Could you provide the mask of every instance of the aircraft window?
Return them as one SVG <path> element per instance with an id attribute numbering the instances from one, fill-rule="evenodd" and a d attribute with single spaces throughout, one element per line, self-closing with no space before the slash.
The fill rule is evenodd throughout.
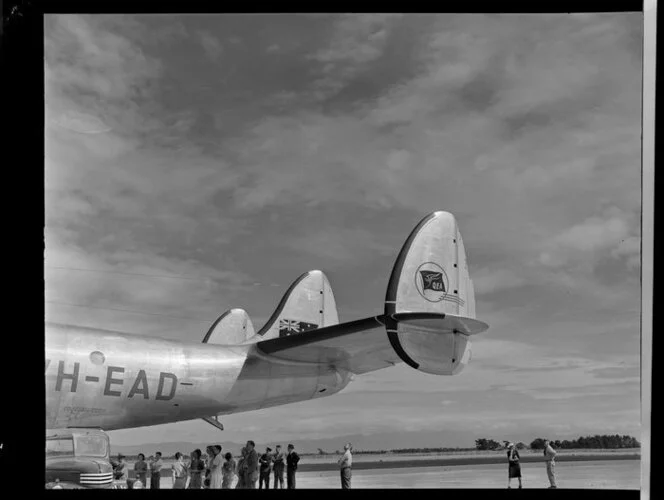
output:
<path id="1" fill-rule="evenodd" d="M 104 354 L 98 351 L 95 351 L 90 354 L 90 359 L 93 364 L 100 365 L 104 363 L 105 359 L 105 358 Z"/>
<path id="2" fill-rule="evenodd" d="M 105 438 L 101 436 L 76 436 L 76 455 L 79 456 L 104 457 L 107 455 L 107 442 Z"/>
<path id="3" fill-rule="evenodd" d="M 72 438 L 58 438 L 54 439 L 50 439 L 46 440 L 46 457 L 59 456 L 67 455 L 72 456 L 74 455 L 74 444 Z"/>

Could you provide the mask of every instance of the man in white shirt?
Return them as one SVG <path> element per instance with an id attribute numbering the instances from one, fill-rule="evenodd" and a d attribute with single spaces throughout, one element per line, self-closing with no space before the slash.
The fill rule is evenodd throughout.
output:
<path id="1" fill-rule="evenodd" d="M 554 489 L 557 488 L 555 480 L 555 458 L 557 454 L 550 444 L 550 440 L 544 440 L 544 454 L 546 461 L 546 465 L 547 473 L 550 483 L 550 489 Z"/>
<path id="2" fill-rule="evenodd" d="M 160 489 L 160 485 L 161 471 L 163 467 L 162 456 L 162 452 L 156 452 L 154 459 L 151 458 L 149 466 L 151 471 L 150 489 Z"/>
<path id="3" fill-rule="evenodd" d="M 341 485 L 342 489 L 351 489 L 351 481 L 352 473 L 351 469 L 352 465 L 352 455 L 351 453 L 352 447 L 351 443 L 347 443 L 344 447 L 344 453 L 338 461 L 340 467 L 340 471 Z"/>

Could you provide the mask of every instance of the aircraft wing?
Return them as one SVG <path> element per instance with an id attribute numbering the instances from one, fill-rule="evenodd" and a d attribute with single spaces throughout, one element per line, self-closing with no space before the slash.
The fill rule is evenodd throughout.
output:
<path id="1" fill-rule="evenodd" d="M 392 324 L 400 329 L 403 324 L 412 332 L 419 331 L 424 338 L 432 335 L 430 326 L 432 321 L 436 321 L 436 336 L 448 333 L 471 335 L 485 329 L 484 323 L 468 318 L 461 318 L 429 313 L 399 313 L 390 316 L 382 315 L 340 324 L 289 336 L 264 341 L 257 343 L 257 349 L 270 357 L 286 361 L 329 364 L 356 374 L 361 374 L 395 365 L 402 361 L 399 351 L 399 345 L 393 345 L 388 333 Z"/>

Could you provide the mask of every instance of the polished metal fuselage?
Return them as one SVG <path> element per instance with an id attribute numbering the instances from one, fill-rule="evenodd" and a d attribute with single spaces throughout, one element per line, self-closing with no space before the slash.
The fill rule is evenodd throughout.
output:
<path id="1" fill-rule="evenodd" d="M 262 354 L 256 345 L 228 346 L 178 342 L 164 339 L 48 324 L 46 331 L 46 365 L 45 369 L 46 409 L 46 427 L 99 427 L 108 430 L 146 426 L 253 410 L 330 395 L 342 390 L 350 381 L 349 373 L 318 363 L 287 362 Z"/>

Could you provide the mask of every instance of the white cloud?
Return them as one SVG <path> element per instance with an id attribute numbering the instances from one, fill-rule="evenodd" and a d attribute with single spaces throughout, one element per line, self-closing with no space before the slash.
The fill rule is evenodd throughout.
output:
<path id="1" fill-rule="evenodd" d="M 101 26 L 102 20 L 97 16 L 59 15 L 51 17 L 54 25 L 49 37 L 45 40 L 45 85 L 47 106 L 50 98 L 62 98 L 58 91 L 68 86 L 95 92 L 98 98 L 118 101 L 131 98 L 138 94 L 142 83 L 159 75 L 162 69 L 158 61 L 147 56 L 128 39 L 120 35 L 106 31 Z M 66 45 L 67 51 L 57 49 Z M 73 111 L 66 108 L 62 111 Z"/>
<path id="2" fill-rule="evenodd" d="M 566 265 L 572 260 L 576 260 L 593 258 L 598 252 L 609 250 L 615 255 L 620 243 L 628 239 L 630 231 L 629 215 L 618 209 L 613 208 L 606 211 L 603 216 L 594 216 L 565 230 L 550 240 L 547 245 L 548 249 L 540 254 L 539 261 L 546 266 L 559 267 Z"/>
<path id="3" fill-rule="evenodd" d="M 299 251 L 309 253 L 324 262 L 329 262 L 332 266 L 336 261 L 361 263 L 368 258 L 374 258 L 378 255 L 393 255 L 395 250 L 393 247 L 380 243 L 378 236 L 370 231 L 340 227 L 332 227 L 328 226 L 320 229 L 314 229 L 298 237 L 288 239 L 288 246 Z"/>
<path id="4" fill-rule="evenodd" d="M 335 26 L 335 33 L 327 46 L 310 54 L 309 59 L 321 63 L 321 77 L 314 83 L 317 90 L 315 94 L 321 99 L 327 98 L 340 90 L 349 82 L 360 73 L 368 70 L 372 62 L 376 60 L 382 55 L 390 27 L 400 16 L 393 14 L 349 14 L 341 16 Z"/>
<path id="5" fill-rule="evenodd" d="M 633 270 L 641 266 L 641 238 L 636 236 L 631 236 L 621 240 L 619 244 L 611 251 L 611 255 L 617 258 L 625 258 L 628 269 Z"/>
<path id="6" fill-rule="evenodd" d="M 586 251 L 596 251 L 605 248 L 614 246 L 627 236 L 628 230 L 628 226 L 625 220 L 619 217 L 612 217 L 608 219 L 603 219 L 596 217 L 585 220 L 582 224 L 574 226 L 556 238 L 556 243 L 574 250 Z"/>
<path id="7" fill-rule="evenodd" d="M 476 295 L 480 295 L 494 293 L 498 291 L 519 287 L 527 283 L 523 277 L 507 269 L 484 269 L 474 272 L 472 277 Z"/>
<path id="8" fill-rule="evenodd" d="M 206 31 L 200 31 L 199 34 L 199 39 L 202 46 L 206 54 L 211 60 L 215 61 L 222 55 L 224 50 L 223 45 L 215 36 L 210 33 Z"/>
<path id="9" fill-rule="evenodd" d="M 100 118 L 85 113 L 81 113 L 74 111 L 66 111 L 52 121 L 56 124 L 66 129 L 81 133 L 95 134 L 107 132 L 111 130 Z"/>

